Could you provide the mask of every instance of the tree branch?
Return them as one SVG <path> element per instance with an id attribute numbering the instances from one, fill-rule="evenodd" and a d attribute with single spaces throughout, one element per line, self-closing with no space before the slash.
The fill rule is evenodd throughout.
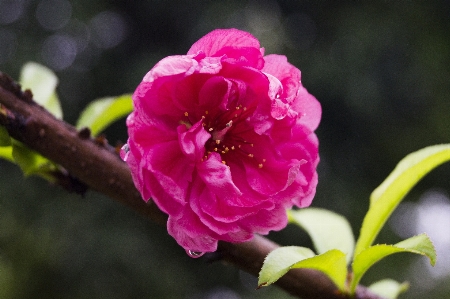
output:
<path id="1" fill-rule="evenodd" d="M 145 204 L 134 185 L 128 167 L 107 144 L 102 144 L 90 138 L 86 131 L 79 132 L 72 126 L 54 117 L 43 108 L 34 102 L 30 90 L 22 91 L 20 85 L 16 83 L 8 76 L 0 72 L 0 125 L 5 126 L 12 137 L 20 141 L 49 159 L 65 168 L 69 174 L 92 189 L 104 194 L 118 201 L 160 224 L 164 226 L 168 217 L 159 210 L 155 204 L 150 201 Z M 321 272 L 310 270 L 295 269 L 291 271 L 278 281 L 277 285 L 293 295 L 310 299 L 342 299 L 348 297 L 339 292 L 332 282 Z M 244 243 L 236 244 L 220 242 L 218 251 L 215 256 L 253 275 L 257 276 L 268 253 L 279 246 L 263 237 L 256 236 L 253 240 Z M 372 294 L 365 287 L 359 287 L 355 298 L 366 299 L 383 299 Z"/>

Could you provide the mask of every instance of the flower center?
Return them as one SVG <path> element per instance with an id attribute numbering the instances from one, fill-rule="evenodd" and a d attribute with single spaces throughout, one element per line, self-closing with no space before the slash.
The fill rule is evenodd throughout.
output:
<path id="1" fill-rule="evenodd" d="M 240 156 L 240 158 L 251 159 L 261 169 L 266 159 L 258 159 L 254 155 L 258 156 L 253 143 L 241 137 L 244 136 L 252 136 L 252 131 L 255 135 L 254 130 L 246 121 L 255 109 L 248 109 L 241 105 L 232 109 L 217 112 L 212 116 L 207 110 L 202 117 L 203 128 L 211 134 L 211 138 L 205 143 L 206 154 L 202 161 L 206 160 L 212 152 L 216 152 L 220 154 L 223 164 L 227 165 L 228 158 Z M 189 115 L 186 111 L 185 116 Z"/>

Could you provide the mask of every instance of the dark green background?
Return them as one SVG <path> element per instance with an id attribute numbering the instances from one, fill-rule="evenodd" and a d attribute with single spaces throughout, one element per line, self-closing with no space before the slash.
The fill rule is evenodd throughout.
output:
<path id="1" fill-rule="evenodd" d="M 21 65 L 30 60 L 56 68 L 60 81 L 58 90 L 67 122 L 73 123 L 84 106 L 95 98 L 132 92 L 145 74 L 157 61 L 166 56 L 186 53 L 192 43 L 212 29 L 234 27 L 249 31 L 259 38 L 267 53 L 283 54 L 302 71 L 303 85 L 322 102 L 323 118 L 317 133 L 320 140 L 319 186 L 313 206 L 323 207 L 345 215 L 351 222 L 356 234 L 368 205 L 369 194 L 406 154 L 428 145 L 450 142 L 450 1 L 177 1 L 122 1 L 0 0 L 0 70 L 18 78 Z M 256 281 L 232 267 L 190 259 L 164 230 L 107 198 L 89 191 L 84 198 L 66 192 L 38 178 L 24 178 L 18 168 L 0 160 L 0 298 L 184 298 L 189 299 L 290 298 L 275 287 L 255 291 Z M 450 259 L 438 258 L 438 265 L 449 270 L 446 275 L 432 276 L 425 267 L 413 268 L 413 264 L 424 258 L 404 254 L 391 257 L 374 267 L 363 280 L 366 285 L 385 277 L 413 281 L 412 289 L 401 298 L 448 298 L 450 294 Z M 431 188 L 448 194 L 450 167 L 446 165 L 436 170 L 417 186 L 405 201 L 417 202 L 422 194 Z M 271 238 L 283 244 L 310 246 L 310 241 L 298 228 L 289 227 L 282 232 L 270 234 Z M 43 55 L 54 40 L 70 48 L 73 62 L 63 67 L 51 61 L 59 54 Z M 124 119 L 105 131 L 110 143 L 127 140 Z M 401 239 L 387 225 L 377 242 L 396 242 Z M 109 20 L 123 26 L 110 32 L 99 16 L 109 16 Z M 449 228 L 438 222 L 433 227 L 444 229 L 450 235 Z M 450 252 L 450 243 L 435 242 L 448 245 L 439 252 Z M 116 46 L 110 38 L 123 37 Z"/>

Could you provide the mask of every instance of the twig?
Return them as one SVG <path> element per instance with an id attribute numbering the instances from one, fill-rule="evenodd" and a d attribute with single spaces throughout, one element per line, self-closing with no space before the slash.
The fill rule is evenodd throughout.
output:
<path id="1" fill-rule="evenodd" d="M 12 137 L 22 142 L 32 149 L 65 168 L 72 176 L 92 189 L 104 194 L 120 202 L 160 224 L 165 225 L 167 216 L 159 210 L 155 204 L 150 201 L 146 204 L 134 186 L 128 167 L 106 144 L 102 144 L 91 139 L 85 131 L 78 132 L 74 127 L 54 117 L 44 109 L 32 100 L 32 93 L 28 90 L 22 91 L 20 85 L 14 82 L 9 76 L 0 72 L 0 125 L 5 126 Z M 296 269 L 291 271 L 278 281 L 277 285 L 292 294 L 302 298 L 315 299 L 343 299 L 349 297 L 340 293 L 330 280 L 322 273 L 317 271 Z M 254 275 L 258 275 L 267 254 L 278 246 L 264 237 L 256 236 L 252 241 L 236 244 L 220 242 L 218 252 L 220 259 Z M 380 299 L 361 286 L 358 290 L 355 298 L 364 299 Z"/>

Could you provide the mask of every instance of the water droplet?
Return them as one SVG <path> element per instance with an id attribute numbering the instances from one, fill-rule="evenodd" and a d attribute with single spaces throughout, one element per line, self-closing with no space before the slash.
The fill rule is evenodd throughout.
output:
<path id="1" fill-rule="evenodd" d="M 190 250 L 186 250 L 187 254 L 191 257 L 194 258 L 198 258 L 204 255 L 206 253 L 202 252 L 198 252 Z"/>
<path id="2" fill-rule="evenodd" d="M 129 145 L 128 144 L 124 144 L 120 151 L 120 156 L 123 161 L 126 161 L 128 156 L 128 152 L 130 151 Z"/>

